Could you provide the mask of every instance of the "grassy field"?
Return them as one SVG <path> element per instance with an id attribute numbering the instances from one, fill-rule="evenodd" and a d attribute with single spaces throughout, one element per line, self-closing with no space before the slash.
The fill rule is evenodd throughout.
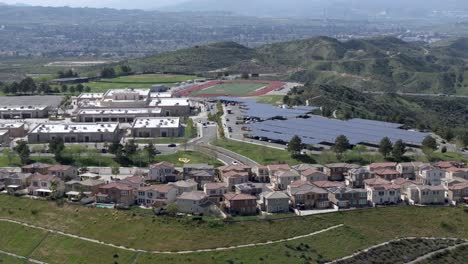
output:
<path id="1" fill-rule="evenodd" d="M 262 95 L 264 96 L 255 97 L 259 102 L 269 104 L 275 105 L 279 105 L 283 104 L 283 95 Z"/>
<path id="2" fill-rule="evenodd" d="M 185 159 L 190 160 L 189 163 L 207 163 L 211 165 L 218 166 L 220 166 L 225 165 L 219 161 L 204 154 L 199 152 L 189 151 L 180 151 L 174 154 L 164 155 L 157 155 L 155 158 L 155 162 L 167 161 L 172 163 L 177 166 L 180 167 L 184 165 L 185 164 L 178 159 L 182 158 Z"/>
<path id="3" fill-rule="evenodd" d="M 51 263 L 113 263 L 117 254 L 119 263 L 130 263 L 131 258 L 136 257 L 136 264 L 153 263 L 310 263 L 339 258 L 373 245 L 399 237 L 416 236 L 431 236 L 468 238 L 468 211 L 461 208 L 431 207 L 394 207 L 352 211 L 305 217 L 298 217 L 274 221 L 255 221 L 228 223 L 220 222 L 196 222 L 186 219 L 177 219 L 134 214 L 135 211 L 114 211 L 65 205 L 59 208 L 55 203 L 5 196 L 0 197 L 0 217 L 11 218 L 96 239 L 117 245 L 123 245 L 146 250 L 183 250 L 221 247 L 280 239 L 311 232 L 341 223 L 345 225 L 322 234 L 297 240 L 262 246 L 212 252 L 175 255 L 143 253 L 137 257 L 135 253 L 51 234 L 45 237 L 43 231 L 34 231 L 30 228 L 22 227 L 23 233 L 18 233 L 14 224 L 0 224 L 0 249 L 14 253 L 22 253 L 28 255 L 33 250 L 31 257 Z M 12 248 L 8 243 L 12 240 L 16 241 Z M 36 213 L 31 213 L 34 208 Z"/>
<path id="4" fill-rule="evenodd" d="M 261 164 L 268 165 L 266 164 L 285 163 L 292 165 L 303 163 L 303 161 L 292 158 L 290 153 L 284 150 L 269 148 L 269 147 L 246 143 L 225 139 L 221 140 L 218 140 L 214 142 L 215 145 L 227 149 L 245 156 Z"/>
<path id="5" fill-rule="evenodd" d="M 196 79 L 196 76 L 184 75 L 175 75 L 153 74 L 145 74 L 143 75 L 136 75 L 120 77 L 115 78 L 111 79 L 103 79 L 99 81 L 95 82 L 90 82 L 84 85 L 90 87 L 92 92 L 104 92 L 110 89 L 137 88 L 149 88 L 153 85 L 158 84 L 163 84 L 168 86 L 172 86 L 175 83 Z"/>
<path id="6" fill-rule="evenodd" d="M 441 253 L 437 254 L 431 258 L 421 262 L 420 264 L 444 264 L 448 263 L 453 264 L 466 264 L 468 259 L 468 247 L 466 244 L 465 246 L 461 246 L 452 251 L 448 251 Z"/>
<path id="7" fill-rule="evenodd" d="M 205 94 L 215 94 L 224 95 L 228 94 L 234 96 L 246 96 L 253 93 L 262 88 L 269 86 L 269 83 L 257 83 L 254 82 L 250 83 L 227 83 L 215 85 L 202 90 L 196 91 L 190 94 L 194 96 Z"/>

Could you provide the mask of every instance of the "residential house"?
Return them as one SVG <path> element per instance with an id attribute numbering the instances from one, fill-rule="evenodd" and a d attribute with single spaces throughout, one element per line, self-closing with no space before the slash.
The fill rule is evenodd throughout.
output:
<path id="1" fill-rule="evenodd" d="M 184 164 L 183 169 L 183 175 L 185 180 L 186 178 L 186 176 L 190 173 L 196 171 L 209 171 L 209 172 L 214 174 L 215 172 L 214 166 L 206 164 Z"/>
<path id="2" fill-rule="evenodd" d="M 445 171 L 436 167 L 432 166 L 422 166 L 424 167 L 420 167 L 416 180 L 419 184 L 428 185 L 439 185 L 441 184 L 441 180 L 445 175 Z"/>
<path id="3" fill-rule="evenodd" d="M 274 189 L 277 190 L 286 190 L 288 185 L 292 182 L 297 181 L 301 179 L 301 175 L 296 171 L 291 169 L 289 170 L 282 170 L 278 171 L 271 177 L 271 181 Z"/>
<path id="4" fill-rule="evenodd" d="M 253 177 L 256 182 L 269 183 L 270 181 L 269 175 L 269 171 L 267 166 L 257 166 L 252 169 L 253 175 Z"/>
<path id="5" fill-rule="evenodd" d="M 397 164 L 398 163 L 392 162 L 376 162 L 378 163 L 373 163 L 369 165 L 368 164 L 368 169 L 371 171 L 379 170 L 384 169 L 396 170 Z"/>
<path id="6" fill-rule="evenodd" d="M 379 177 L 375 177 L 370 179 L 364 180 L 364 184 L 365 188 L 373 186 L 382 185 L 386 185 L 391 184 L 391 182 L 387 180 L 383 179 Z"/>
<path id="7" fill-rule="evenodd" d="M 208 199 L 216 204 L 218 204 L 224 200 L 224 196 L 228 191 L 227 185 L 224 183 L 206 183 L 204 186 L 204 192 L 208 195 Z"/>
<path id="8" fill-rule="evenodd" d="M 198 183 L 198 189 L 202 189 L 204 185 L 204 184 L 212 182 L 216 181 L 215 180 L 215 175 L 214 171 L 208 170 L 197 170 L 189 173 L 185 176 L 185 179 L 191 179 Z"/>
<path id="9" fill-rule="evenodd" d="M 401 175 L 401 177 L 411 179 L 415 179 L 418 172 L 419 167 L 423 165 L 423 163 L 421 162 L 408 162 L 404 163 L 398 163 L 396 167 L 396 171 L 398 171 Z"/>
<path id="10" fill-rule="evenodd" d="M 141 187 L 143 187 L 147 185 L 145 182 L 145 178 L 142 176 L 129 176 L 131 177 L 127 177 L 121 180 L 120 179 L 120 183 L 126 184 L 131 186 L 135 190 Z"/>
<path id="11" fill-rule="evenodd" d="M 78 175 L 78 171 L 76 167 L 67 165 L 54 165 L 48 168 L 48 174 L 50 175 L 54 175 L 58 177 L 64 181 L 68 181 L 73 179 L 77 179 Z"/>
<path id="12" fill-rule="evenodd" d="M 173 164 L 165 161 L 150 165 L 152 166 L 150 166 L 148 175 L 147 180 L 152 181 L 163 183 L 169 182 L 173 182 L 177 180 L 177 174 L 175 168 Z"/>
<path id="13" fill-rule="evenodd" d="M 269 192 L 263 193 L 260 195 L 260 199 L 259 203 L 262 210 L 268 213 L 285 213 L 289 212 L 289 196 L 285 193 L 280 191 L 276 191 L 274 192 Z"/>
<path id="14" fill-rule="evenodd" d="M 314 209 L 324 209 L 329 207 L 330 203 L 328 199 L 328 192 L 324 189 L 318 187 L 309 182 L 303 181 L 297 181 L 290 184 L 287 188 L 287 192 L 291 199 L 291 203 L 293 207 L 303 210 Z"/>
<path id="15" fill-rule="evenodd" d="M 201 191 L 195 191 L 193 192 L 186 192 L 179 196 L 176 200 L 176 204 L 179 211 L 185 213 L 189 213 L 208 214 L 213 204 L 208 198 L 208 195 Z"/>
<path id="16" fill-rule="evenodd" d="M 235 189 L 235 185 L 241 184 L 249 181 L 249 175 L 247 172 L 230 171 L 222 173 L 222 178 L 223 182 L 227 184 L 227 186 L 228 190 L 232 191 Z"/>
<path id="17" fill-rule="evenodd" d="M 444 169 L 446 178 L 457 178 L 455 177 L 462 178 L 468 180 L 468 168 L 464 168 L 450 167 L 451 168 Z"/>
<path id="18" fill-rule="evenodd" d="M 178 190 L 175 186 L 168 184 L 163 185 L 154 185 L 141 187 L 138 189 L 137 202 L 140 206 L 141 205 L 148 207 L 152 206 L 159 207 L 175 202 L 176 198 L 178 194 Z"/>
<path id="19" fill-rule="evenodd" d="M 434 167 L 444 170 L 450 168 L 454 167 L 457 168 L 463 168 L 464 166 L 465 165 L 461 162 L 455 161 L 439 161 L 434 164 Z"/>
<path id="20" fill-rule="evenodd" d="M 243 173 L 250 175 L 252 174 L 252 167 L 244 165 L 228 165 L 224 166 L 218 167 L 218 169 L 221 175 L 228 172 L 233 171 Z"/>
<path id="21" fill-rule="evenodd" d="M 244 183 L 235 185 L 235 193 L 240 194 L 249 194 L 255 196 L 257 196 L 268 189 L 264 183 L 256 183 L 246 182 L 248 183 Z"/>
<path id="22" fill-rule="evenodd" d="M 336 187 L 340 187 L 345 186 L 345 182 L 331 181 L 316 181 L 311 183 L 317 187 L 326 189 L 327 188 Z"/>
<path id="23" fill-rule="evenodd" d="M 59 197 L 63 196 L 65 190 L 65 186 L 63 181 L 59 177 L 51 175 L 45 175 L 37 173 L 32 175 L 30 179 L 30 186 L 28 187 L 28 191 L 30 195 L 45 197 L 55 194 L 58 198 Z"/>
<path id="24" fill-rule="evenodd" d="M 370 202 L 372 206 L 386 204 L 396 204 L 400 202 L 401 198 L 401 193 L 400 186 L 392 184 L 386 184 L 382 185 L 377 185 L 367 186 L 366 188 L 368 196 L 367 198 L 369 202 Z"/>
<path id="25" fill-rule="evenodd" d="M 361 167 L 361 168 L 349 170 L 347 175 L 345 178 L 346 185 L 350 186 L 353 188 L 363 188 L 364 186 L 364 181 L 375 177 L 374 173 L 367 168 L 363 167 Z"/>
<path id="26" fill-rule="evenodd" d="M 436 186 L 426 185 L 420 185 L 412 184 L 407 187 L 406 196 L 410 203 L 423 204 L 445 204 L 445 188 L 441 185 Z"/>
<path id="27" fill-rule="evenodd" d="M 379 177 L 388 181 L 394 180 L 395 179 L 401 177 L 401 174 L 397 171 L 393 169 L 383 168 L 382 169 L 378 168 L 379 169 L 374 169 L 374 171 L 373 172 L 376 177 Z"/>
<path id="28" fill-rule="evenodd" d="M 48 173 L 48 169 L 53 166 L 49 164 L 42 163 L 36 162 L 38 163 L 33 163 L 22 167 L 22 172 L 25 173 L 33 173 L 31 174 L 37 173 L 45 175 L 49 174 Z"/>
<path id="29" fill-rule="evenodd" d="M 9 194 L 13 194 L 17 191 L 26 189 L 30 184 L 30 180 L 33 174 L 29 173 L 23 173 L 19 172 L 21 173 L 15 173 L 8 175 L 4 180 L 3 179 L 5 188 Z"/>
<path id="30" fill-rule="evenodd" d="M 349 170 L 359 168 L 360 166 L 355 164 L 341 163 L 332 163 L 330 164 L 326 164 L 324 168 L 324 173 L 328 176 L 328 180 L 333 181 L 343 181 Z"/>
<path id="31" fill-rule="evenodd" d="M 99 203 L 113 203 L 118 204 L 124 206 L 129 206 L 135 204 L 136 189 L 130 185 L 120 182 L 113 182 L 99 187 L 99 193 L 96 194 L 96 201 Z"/>
<path id="32" fill-rule="evenodd" d="M 192 192 L 197 191 L 198 187 L 198 183 L 193 180 L 194 179 L 191 179 L 187 180 L 181 180 L 176 182 L 170 183 L 169 184 L 176 187 L 178 190 L 178 195 L 180 195 L 185 192 Z"/>
<path id="33" fill-rule="evenodd" d="M 361 189 L 346 187 L 333 187 L 327 189 L 328 193 L 328 198 L 330 202 L 336 205 L 340 208 L 348 208 L 352 207 L 355 208 L 368 206 L 367 193 L 366 189 Z"/>
<path id="34" fill-rule="evenodd" d="M 272 165 L 267 165 L 268 173 L 270 181 L 271 183 L 272 181 L 272 179 L 274 176 L 275 175 L 282 171 L 290 171 L 291 169 L 291 167 L 287 164 L 270 164 Z"/>
<path id="35" fill-rule="evenodd" d="M 464 183 L 468 182 L 468 180 L 463 178 L 455 177 L 451 178 L 445 177 L 447 178 L 442 178 L 441 183 L 442 181 L 442 185 L 447 189 L 452 186 L 460 183 Z"/>
<path id="36" fill-rule="evenodd" d="M 65 191 L 68 195 L 69 192 L 73 192 L 73 194 L 80 193 L 82 193 L 89 196 L 93 196 L 99 192 L 99 187 L 100 187 L 106 184 L 106 182 L 102 180 L 86 179 L 88 180 L 80 181 L 74 180 L 66 182 L 65 185 Z"/>
<path id="37" fill-rule="evenodd" d="M 301 180 L 306 181 L 312 182 L 321 181 L 325 181 L 328 179 L 327 175 L 322 172 L 315 169 L 309 169 L 301 171 L 300 170 Z"/>
<path id="38" fill-rule="evenodd" d="M 227 212 L 233 215 L 252 215 L 257 214 L 257 198 L 254 196 L 246 194 L 226 193 L 224 196 L 224 204 Z"/>
<path id="39" fill-rule="evenodd" d="M 300 165 L 296 165 L 292 166 L 293 169 L 299 172 L 305 171 L 308 170 L 316 170 L 322 172 L 324 171 L 324 166 L 320 164 L 298 164 Z"/>
<path id="40" fill-rule="evenodd" d="M 448 188 L 448 199 L 452 201 L 459 202 L 463 202 L 467 203 L 468 201 L 468 183 L 464 182 L 466 183 L 461 183 L 453 185 Z"/>

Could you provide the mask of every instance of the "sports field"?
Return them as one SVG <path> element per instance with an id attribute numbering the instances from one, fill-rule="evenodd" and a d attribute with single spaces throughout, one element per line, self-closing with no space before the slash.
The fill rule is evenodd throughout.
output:
<path id="1" fill-rule="evenodd" d="M 223 83 L 221 84 L 215 85 L 202 90 L 196 91 L 191 94 L 194 96 L 205 94 L 212 94 L 227 95 L 225 94 L 236 96 L 245 96 L 253 93 L 261 89 L 268 87 L 271 84 L 267 83 Z"/>
<path id="2" fill-rule="evenodd" d="M 143 74 L 141 75 L 136 75 L 119 77 L 111 79 L 102 79 L 98 81 L 84 84 L 85 86 L 89 86 L 92 92 L 104 92 L 109 89 L 132 88 L 149 88 L 153 85 L 159 84 L 163 84 L 167 86 L 172 86 L 176 83 L 196 79 L 196 76 L 184 75 L 178 75 L 156 74 Z"/>
<path id="3" fill-rule="evenodd" d="M 179 95 L 184 96 L 210 97 L 217 96 L 234 96 L 243 97 L 258 96 L 263 95 L 269 92 L 284 86 L 284 83 L 275 81 L 244 80 L 236 80 L 234 81 L 211 81 L 198 86 L 193 87 L 185 90 L 179 93 Z"/>

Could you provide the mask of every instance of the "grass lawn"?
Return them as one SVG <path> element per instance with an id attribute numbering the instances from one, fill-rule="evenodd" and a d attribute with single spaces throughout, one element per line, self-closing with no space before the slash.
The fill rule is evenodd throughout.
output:
<path id="1" fill-rule="evenodd" d="M 110 89 L 137 88 L 149 88 L 153 85 L 158 84 L 164 84 L 170 86 L 176 83 L 196 79 L 196 76 L 184 75 L 175 75 L 153 74 L 146 74 L 142 75 L 136 75 L 119 77 L 111 79 L 103 79 L 99 81 L 95 82 L 90 82 L 83 85 L 91 87 L 91 92 L 104 92 Z"/>
<path id="2" fill-rule="evenodd" d="M 186 141 L 186 138 L 181 137 L 175 138 L 169 138 L 165 137 L 167 138 L 157 138 L 139 139 L 135 139 L 135 143 L 140 144 L 147 144 L 151 143 L 156 144 L 169 144 L 174 143 L 178 144 L 183 143 Z"/>
<path id="3" fill-rule="evenodd" d="M 299 164 L 309 160 L 302 161 L 291 157 L 290 153 L 286 151 L 248 143 L 225 139 L 221 139 L 214 142 L 214 145 L 224 148 L 245 156 L 261 164 L 265 165 L 279 163 L 286 163 L 292 165 Z"/>
<path id="4" fill-rule="evenodd" d="M 217 166 L 221 166 L 224 165 L 223 163 L 202 153 L 198 152 L 190 151 L 180 151 L 174 154 L 164 155 L 157 155 L 155 158 L 155 162 L 157 162 L 166 161 L 174 164 L 176 166 L 181 167 L 185 164 L 183 162 L 179 161 L 179 157 L 180 158 L 191 160 L 187 163 L 207 163 L 211 165 Z"/>
<path id="5" fill-rule="evenodd" d="M 462 155 L 458 153 L 450 152 L 443 153 L 439 152 L 435 152 L 431 155 L 434 159 L 445 160 L 451 160 L 464 162 L 468 162 L 468 158 L 467 158 Z"/>
<path id="6" fill-rule="evenodd" d="M 214 252 L 177 255 L 153 254 L 145 253 L 138 256 L 136 263 L 142 264 L 147 263 L 302 263 L 336 259 L 373 245 L 399 237 L 416 236 L 428 236 L 468 238 L 468 212 L 462 208 L 434 207 L 414 207 L 404 206 L 351 211 L 273 221 L 253 221 L 229 223 L 220 222 L 193 222 L 187 219 L 179 219 L 132 214 L 136 211 L 114 211 L 65 205 L 60 207 L 53 203 L 1 195 L 0 200 L 0 216 L 16 219 L 93 238 L 110 243 L 148 250 L 183 250 L 221 247 L 273 240 L 309 233 L 330 226 L 343 223 L 344 226 L 322 234 L 297 240 L 263 246 Z M 31 257 L 52 263 L 112 263 L 114 254 L 119 254 L 119 263 L 128 263 L 132 252 L 123 253 L 123 251 L 49 234 Z M 20 246 L 19 240 L 29 240 L 28 236 L 19 236 L 7 226 L 0 226 L 0 238 L 6 241 L 17 237 Z M 31 208 L 38 210 L 36 214 L 31 214 Z M 5 244 L 0 244 L 1 249 Z"/>
<path id="7" fill-rule="evenodd" d="M 0 229 L 1 233 L 0 238 L 0 249 L 7 252 L 16 254 L 22 256 L 29 256 L 32 252 L 40 243 L 45 236 L 46 236 L 47 232 L 41 230 L 33 229 L 28 228 L 23 226 L 11 223 L 0 222 Z"/>
<path id="8" fill-rule="evenodd" d="M 262 103 L 275 105 L 279 105 L 283 104 L 283 95 L 262 95 L 264 96 L 255 97 L 258 101 Z"/>
<path id="9" fill-rule="evenodd" d="M 33 262 L 25 261 L 25 260 L 14 257 L 7 255 L 1 254 L 0 252 L 0 263 L 11 264 L 23 264 L 27 263 L 28 264 Z"/>
<path id="10" fill-rule="evenodd" d="M 270 85 L 269 83 L 257 83 L 253 82 L 251 83 L 228 83 L 215 85 L 202 90 L 191 93 L 192 96 L 195 96 L 203 94 L 215 94 L 224 95 L 228 94 L 234 96 L 246 96 L 253 93 L 262 88 L 266 87 Z"/>
<path id="11" fill-rule="evenodd" d="M 132 258 L 134 257 L 136 253 L 88 242 L 55 234 L 50 234 L 33 253 L 31 257 L 48 263 L 55 263 L 59 264 L 61 263 L 74 264 L 97 263 L 131 263 Z"/>

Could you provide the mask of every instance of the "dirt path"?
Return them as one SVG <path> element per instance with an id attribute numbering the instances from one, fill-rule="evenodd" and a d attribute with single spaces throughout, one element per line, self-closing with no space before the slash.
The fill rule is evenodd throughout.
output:
<path id="1" fill-rule="evenodd" d="M 5 222 L 12 223 L 20 225 L 31 228 L 47 231 L 51 233 L 57 234 L 81 240 L 93 243 L 104 245 L 110 247 L 135 252 L 147 253 L 162 254 L 184 254 L 206 252 L 211 252 L 228 250 L 260 246 L 273 244 L 296 240 L 320 234 L 343 226 L 343 224 L 336 225 L 328 228 L 317 231 L 304 235 L 297 236 L 284 239 L 264 242 L 246 244 L 228 247 L 224 247 L 207 249 L 194 250 L 180 251 L 151 251 L 120 246 L 85 237 L 75 235 L 55 230 L 45 228 L 33 225 L 19 221 L 8 219 L 0 218 L 0 222 Z"/>

